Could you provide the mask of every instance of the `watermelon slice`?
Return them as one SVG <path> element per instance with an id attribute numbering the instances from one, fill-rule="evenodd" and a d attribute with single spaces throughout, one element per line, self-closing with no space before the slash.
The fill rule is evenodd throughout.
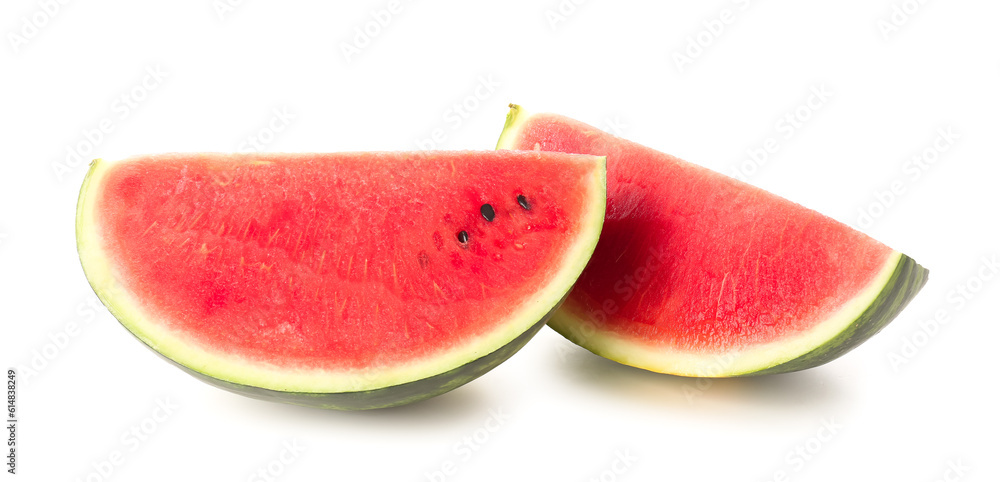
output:
<path id="1" fill-rule="evenodd" d="M 156 352 L 207 383 L 253 397 L 327 408 L 364 409 L 399 405 L 443 393 L 476 378 L 508 358 L 530 339 L 564 298 L 583 269 L 596 244 L 604 218 L 605 170 L 602 157 L 556 153 L 464 152 L 227 155 L 221 154 L 177 154 L 137 157 L 117 162 L 93 161 L 77 203 L 77 246 L 87 279 L 106 306 L 130 332 Z"/>
<path id="2" fill-rule="evenodd" d="M 566 302 L 549 323 L 560 334 L 595 353 L 621 363 L 663 373 L 703 377 L 724 377 L 787 372 L 818 366 L 839 357 L 881 330 L 902 310 L 926 282 L 928 271 L 901 253 L 837 221 L 755 187 L 562 116 L 547 114 L 531 115 L 513 104 L 497 148 L 602 154 L 608 158 L 608 196 L 607 215 L 601 239 L 590 262 Z"/>

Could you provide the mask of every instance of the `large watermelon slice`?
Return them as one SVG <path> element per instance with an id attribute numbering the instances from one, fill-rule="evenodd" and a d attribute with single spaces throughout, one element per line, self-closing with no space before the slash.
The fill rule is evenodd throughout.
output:
<path id="1" fill-rule="evenodd" d="M 209 383 L 253 397 L 328 408 L 363 409 L 399 405 L 443 393 L 478 377 L 512 355 L 540 328 L 569 291 L 595 248 L 603 221 L 605 202 L 604 158 L 556 153 L 468 152 L 227 155 L 219 154 L 178 154 L 138 157 L 116 162 L 93 161 L 78 200 L 77 247 L 89 282 L 110 311 L 141 341 L 188 372 Z"/>
<path id="2" fill-rule="evenodd" d="M 608 200 L 606 220 L 598 247 L 569 298 L 549 323 L 559 333 L 591 351 L 621 363 L 659 372 L 690 376 L 721 377 L 788 372 L 812 367 L 834 360 L 878 332 L 896 316 L 925 283 L 928 271 L 906 256 L 841 223 L 755 187 L 562 116 L 550 114 L 529 115 L 513 104 L 497 148 L 586 153 L 608 156 Z"/>

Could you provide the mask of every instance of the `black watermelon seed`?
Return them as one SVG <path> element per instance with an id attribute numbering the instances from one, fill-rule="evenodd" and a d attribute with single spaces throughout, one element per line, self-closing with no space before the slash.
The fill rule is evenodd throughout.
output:
<path id="1" fill-rule="evenodd" d="M 522 208 L 526 210 L 530 210 L 530 206 L 527 200 L 524 195 L 518 195 L 517 198 L 518 203 Z"/>
<path id="2" fill-rule="evenodd" d="M 460 243 L 465 244 L 469 241 L 469 236 L 467 232 L 463 230 L 459 232 L 457 236 Z"/>
<path id="3" fill-rule="evenodd" d="M 495 212 L 493 207 L 489 204 L 483 204 L 480 210 L 482 215 L 487 221 L 492 222 L 495 217 Z"/>

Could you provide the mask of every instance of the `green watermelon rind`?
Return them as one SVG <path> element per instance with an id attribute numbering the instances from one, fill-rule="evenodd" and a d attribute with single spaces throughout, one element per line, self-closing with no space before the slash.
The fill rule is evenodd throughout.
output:
<path id="1" fill-rule="evenodd" d="M 816 323 L 811 331 L 746 350 L 712 354 L 687 352 L 662 345 L 646 344 L 636 340 L 625 339 L 613 333 L 599 330 L 581 310 L 574 308 L 572 300 L 565 302 L 550 321 L 549 326 L 569 340 L 598 355 L 623 364 L 655 372 L 683 376 L 706 378 L 742 377 L 793 372 L 820 366 L 836 359 L 860 345 L 890 323 L 916 295 L 928 279 L 928 270 L 917 264 L 912 258 L 897 252 L 890 256 L 884 275 L 877 275 L 871 285 L 845 304 L 841 310 Z"/>
<path id="2" fill-rule="evenodd" d="M 193 376 L 207 383 L 238 394 L 261 400 L 272 401 L 317 408 L 345 410 L 364 410 L 395 407 L 431 398 L 453 390 L 485 374 L 515 354 L 544 326 L 558 307 L 558 305 L 529 329 L 510 342 L 487 355 L 443 373 L 414 381 L 379 389 L 349 392 L 316 393 L 279 391 L 231 382 L 212 377 L 191 369 L 155 351 L 161 357 Z"/>
<path id="3" fill-rule="evenodd" d="M 342 372 L 297 373 L 278 367 L 269 367 L 231 355 L 220 355 L 204 349 L 170 332 L 142 310 L 142 304 L 127 288 L 116 273 L 101 243 L 92 193 L 99 192 L 104 175 L 113 163 L 98 159 L 93 161 L 83 183 L 78 200 L 76 230 L 77 246 L 84 272 L 91 286 L 106 307 L 129 332 L 157 354 L 198 378 L 215 386 L 251 397 L 316 407 L 353 410 L 396 406 L 435 396 L 461 386 L 498 365 L 522 347 L 547 321 L 561 304 L 586 265 L 596 245 L 603 224 L 606 194 L 606 163 L 600 156 L 590 156 L 602 162 L 589 183 L 591 205 L 581 221 L 580 238 L 564 255 L 560 268 L 546 287 L 540 290 L 496 330 L 437 357 L 420 360 L 398 369 Z"/>
<path id="4" fill-rule="evenodd" d="M 739 376 L 762 375 L 785 373 L 803 370 L 825 364 L 836 359 L 857 347 L 879 332 L 895 319 L 924 286 L 929 278 L 929 271 L 907 255 L 902 253 L 889 281 L 884 286 L 876 298 L 852 323 L 830 340 L 808 352 L 791 359 L 757 371 L 735 374 Z"/>
<path id="5" fill-rule="evenodd" d="M 530 116 L 528 115 L 523 115 L 523 108 L 516 104 L 509 104 L 509 109 L 503 129 L 497 143 L 496 149 L 513 149 L 520 134 L 520 130 Z"/>
<path id="6" fill-rule="evenodd" d="M 645 343 L 621 337 L 595 325 L 583 309 L 576 307 L 571 296 L 561 307 L 549 322 L 549 326 L 569 340 L 598 355 L 623 364 L 657 372 L 683 376 L 711 378 L 740 377 L 794 372 L 826 364 L 857 347 L 889 324 L 917 294 L 927 281 L 929 272 L 904 253 L 894 252 L 886 259 L 886 264 L 869 286 L 843 305 L 841 310 L 816 323 L 813 331 L 800 336 L 774 342 L 749 352 L 715 353 L 691 353 L 665 346 Z M 510 104 L 510 109 L 496 149 L 517 149 L 522 131 L 533 116 L 516 104 Z"/>

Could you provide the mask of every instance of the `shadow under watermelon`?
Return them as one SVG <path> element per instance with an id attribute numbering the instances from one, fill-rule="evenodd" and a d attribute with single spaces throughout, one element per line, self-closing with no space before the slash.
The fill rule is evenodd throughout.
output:
<path id="1" fill-rule="evenodd" d="M 574 346 L 572 353 L 562 356 L 556 366 L 560 367 L 561 377 L 577 389 L 590 391 L 598 394 L 644 405 L 679 408 L 696 412 L 701 410 L 747 412 L 778 412 L 787 414 L 789 410 L 813 412 L 837 410 L 849 397 L 849 389 L 845 380 L 827 367 L 783 374 L 741 378 L 691 378 L 653 372 L 621 364 Z"/>

